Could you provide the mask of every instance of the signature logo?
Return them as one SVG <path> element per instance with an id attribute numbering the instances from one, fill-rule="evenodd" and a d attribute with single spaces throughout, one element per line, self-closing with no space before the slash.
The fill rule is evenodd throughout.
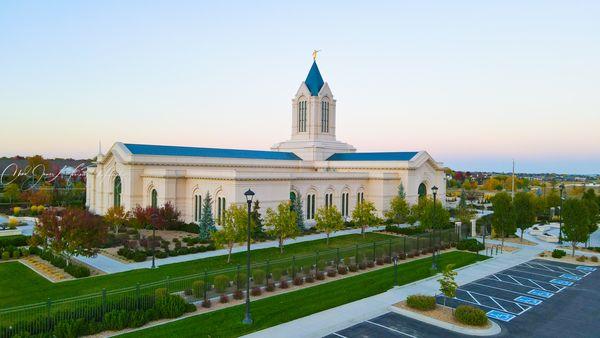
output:
<path id="1" fill-rule="evenodd" d="M 63 179 L 66 187 L 71 187 L 76 180 L 80 178 L 85 178 L 85 171 L 86 163 L 81 163 L 74 168 L 64 165 L 58 172 L 54 173 L 48 172 L 43 164 L 39 164 L 34 166 L 26 166 L 23 170 L 15 163 L 11 163 L 10 165 L 6 166 L 0 175 L 0 186 L 5 186 L 14 183 L 20 182 L 20 188 L 22 191 L 26 191 L 38 188 L 45 183 L 51 184 L 57 182 L 58 179 Z"/>

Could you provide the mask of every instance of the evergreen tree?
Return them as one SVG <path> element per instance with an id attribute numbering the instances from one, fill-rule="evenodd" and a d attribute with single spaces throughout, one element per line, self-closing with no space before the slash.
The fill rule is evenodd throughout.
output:
<path id="1" fill-rule="evenodd" d="M 252 207 L 251 216 L 252 227 L 253 231 L 252 236 L 255 239 L 260 239 L 264 238 L 265 234 L 263 227 L 261 214 L 260 213 L 260 204 L 259 200 L 255 200 Z"/>
<path id="2" fill-rule="evenodd" d="M 398 187 L 398 196 L 403 199 L 407 198 L 406 197 L 405 189 L 404 188 L 403 183 L 399 183 L 401 184 Z"/>
<path id="3" fill-rule="evenodd" d="M 306 228 L 304 226 L 305 222 L 303 208 L 302 196 L 299 193 L 296 198 L 292 201 L 292 209 L 296 214 L 296 223 L 299 230 L 302 231 Z"/>
<path id="4" fill-rule="evenodd" d="M 209 240 L 211 236 L 210 237 L 211 232 L 216 231 L 214 219 L 212 213 L 212 198 L 209 192 L 207 192 L 204 199 L 202 209 L 202 213 L 199 226 L 199 235 L 200 239 L 205 240 Z"/>

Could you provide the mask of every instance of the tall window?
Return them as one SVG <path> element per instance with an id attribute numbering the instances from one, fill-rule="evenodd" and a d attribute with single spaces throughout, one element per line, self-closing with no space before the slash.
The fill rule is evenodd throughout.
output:
<path id="1" fill-rule="evenodd" d="M 120 176 L 116 176 L 114 180 L 114 189 L 113 194 L 114 192 L 114 198 L 113 203 L 114 207 L 119 207 L 121 204 L 121 193 L 122 189 L 121 180 Z"/>
<path id="2" fill-rule="evenodd" d="M 357 205 L 364 202 L 364 192 L 360 192 L 358 193 L 357 194 Z"/>
<path id="3" fill-rule="evenodd" d="M 314 219 L 316 206 L 316 199 L 315 194 L 308 194 L 307 197 L 307 216 L 306 218 L 310 220 Z"/>
<path id="4" fill-rule="evenodd" d="M 158 198 L 156 189 L 152 189 L 151 196 L 151 207 L 153 208 L 157 208 L 158 206 L 157 198 L 158 200 Z"/>
<path id="5" fill-rule="evenodd" d="M 298 132 L 306 132 L 307 116 L 307 102 L 305 101 L 300 101 L 298 104 Z"/>
<path id="6" fill-rule="evenodd" d="M 328 133 L 329 131 L 329 102 L 325 101 L 322 101 L 321 114 L 321 132 Z"/>
<path id="7" fill-rule="evenodd" d="M 343 217 L 347 217 L 349 213 L 348 212 L 348 203 L 349 193 L 345 192 L 343 193 L 342 194 L 342 211 L 341 209 L 342 215 Z"/>
<path id="8" fill-rule="evenodd" d="M 327 193 L 325 196 L 325 205 L 327 209 L 333 205 L 333 193 Z"/>
<path id="9" fill-rule="evenodd" d="M 221 225 L 223 224 L 226 207 L 226 201 L 224 197 L 219 197 L 217 200 L 217 224 Z"/>
<path id="10" fill-rule="evenodd" d="M 194 221 L 196 222 L 200 222 L 202 209 L 202 199 L 200 195 L 195 195 L 194 198 Z"/>

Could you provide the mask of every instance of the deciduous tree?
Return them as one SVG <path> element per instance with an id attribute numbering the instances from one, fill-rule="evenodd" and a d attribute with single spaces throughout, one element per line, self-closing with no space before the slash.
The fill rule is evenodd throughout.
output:
<path id="1" fill-rule="evenodd" d="M 376 209 L 373 203 L 369 201 L 364 201 L 359 203 L 358 203 L 352 213 L 352 218 L 355 226 L 361 228 L 361 233 L 365 238 L 365 231 L 367 227 L 375 225 L 377 221 L 377 218 L 375 214 Z"/>
<path id="2" fill-rule="evenodd" d="M 222 226 L 222 230 L 212 231 L 212 237 L 217 245 L 227 246 L 228 254 L 227 263 L 229 263 L 233 246 L 237 243 L 242 242 L 247 238 L 247 211 L 241 206 L 233 204 L 225 211 Z"/>
<path id="3" fill-rule="evenodd" d="M 106 223 L 114 227 L 114 234 L 118 234 L 120 227 L 126 224 L 130 217 L 130 213 L 125 211 L 123 206 L 113 206 L 108 209 L 104 217 Z"/>
<path id="4" fill-rule="evenodd" d="M 446 304 L 446 298 L 453 298 L 456 296 L 456 292 L 458 285 L 455 280 L 457 273 L 453 270 L 454 264 L 447 264 L 443 270 L 442 277 L 437 281 L 441 284 L 439 289 L 444 295 L 444 307 Z"/>
<path id="5" fill-rule="evenodd" d="M 515 194 L 512 208 L 514 213 L 514 222 L 517 228 L 521 230 L 521 240 L 522 242 L 524 231 L 533 225 L 535 221 L 536 212 L 534 203 L 533 198 L 534 198 L 531 194 L 524 192 L 519 192 Z M 496 213 L 495 209 L 493 213 Z"/>
<path id="6" fill-rule="evenodd" d="M 316 230 L 326 233 L 327 238 L 326 242 L 329 246 L 329 239 L 331 233 L 342 229 L 344 225 L 343 217 L 335 205 L 328 207 L 322 207 L 317 210 L 315 218 L 316 220 Z"/>
<path id="7" fill-rule="evenodd" d="M 428 199 L 423 202 L 425 203 L 420 219 L 419 218 L 420 223 L 424 228 L 435 229 L 443 228 L 448 225 L 450 216 L 449 212 L 445 209 L 440 201 L 436 201 L 435 206 L 432 200 Z"/>
<path id="8" fill-rule="evenodd" d="M 504 238 L 509 234 L 515 233 L 516 230 L 514 224 L 514 215 L 512 205 L 511 197 L 505 192 L 500 192 L 495 195 L 492 199 L 492 206 L 493 210 L 492 219 L 492 226 L 494 230 L 497 235 L 501 236 L 502 240 L 502 246 L 504 243 Z"/>
<path id="9" fill-rule="evenodd" d="M 297 218 L 296 213 L 292 210 L 290 202 L 280 202 L 276 210 L 270 209 L 272 208 L 267 209 L 265 221 L 266 226 L 269 227 L 268 233 L 276 237 L 279 243 L 280 253 L 283 253 L 285 239 L 290 238 L 294 238 L 301 232 L 296 223 Z"/>
<path id="10" fill-rule="evenodd" d="M 572 247 L 572 256 L 574 256 L 577 243 L 586 243 L 589 236 L 589 218 L 588 211 L 583 201 L 577 199 L 569 198 L 564 202 L 562 214 L 563 224 L 562 231 L 565 239 L 571 243 Z"/>
<path id="11" fill-rule="evenodd" d="M 387 218 L 396 224 L 401 224 L 407 222 L 410 211 L 408 204 L 405 199 L 399 196 L 394 196 L 390 202 L 390 208 L 385 213 L 385 217 Z"/>

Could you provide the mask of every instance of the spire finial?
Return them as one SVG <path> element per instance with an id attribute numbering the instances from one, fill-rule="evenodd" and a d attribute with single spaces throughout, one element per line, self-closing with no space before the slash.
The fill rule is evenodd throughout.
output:
<path id="1" fill-rule="evenodd" d="M 318 52 L 322 51 L 320 50 L 313 50 L 312 55 L 314 61 L 316 61 L 317 56 Z"/>

